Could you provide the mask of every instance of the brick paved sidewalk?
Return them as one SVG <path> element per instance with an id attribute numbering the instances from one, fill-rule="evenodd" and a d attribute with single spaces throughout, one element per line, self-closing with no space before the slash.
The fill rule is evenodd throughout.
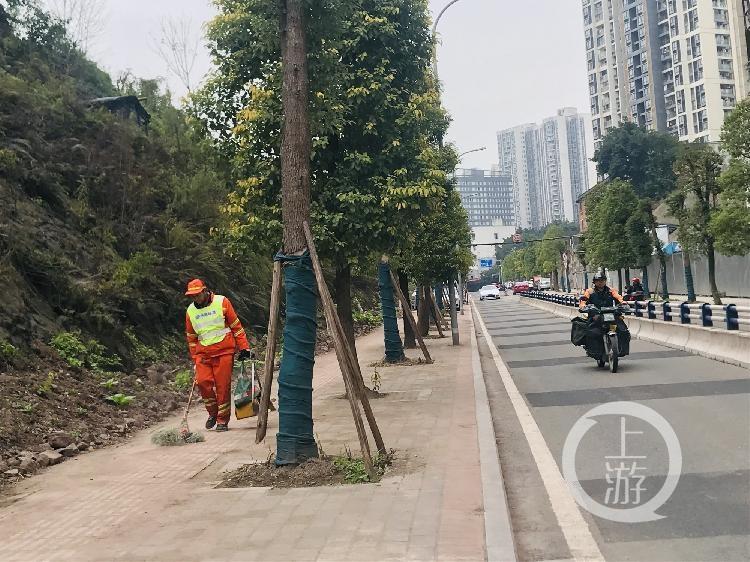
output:
<path id="1" fill-rule="evenodd" d="M 159 448 L 150 444 L 150 431 L 142 432 L 127 444 L 78 457 L 29 480 L 21 490 L 29 495 L 0 511 L 0 560 L 332 560 L 482 560 L 486 558 L 483 500 L 470 338 L 474 336 L 470 314 L 461 317 L 462 347 L 452 348 L 449 338 L 427 341 L 436 364 L 379 368 L 386 397 L 371 401 L 387 446 L 397 449 L 400 467 L 377 484 L 296 489 L 213 489 L 221 471 L 245 462 L 264 460 L 275 446 L 276 414 L 271 414 L 267 443 L 254 445 L 255 420 L 234 421 L 228 433 L 206 432 L 206 442 L 175 448 Z M 348 404 L 342 399 L 343 385 L 333 352 L 316 359 L 314 387 L 315 430 L 327 453 L 337 454 L 347 446 L 356 453 L 358 444 Z M 382 357 L 382 330 L 358 340 L 358 350 L 365 378 L 374 370 L 367 365 Z M 191 419 L 192 427 L 201 427 L 206 415 L 198 411 Z M 161 426 L 177 426 L 177 417 Z"/>

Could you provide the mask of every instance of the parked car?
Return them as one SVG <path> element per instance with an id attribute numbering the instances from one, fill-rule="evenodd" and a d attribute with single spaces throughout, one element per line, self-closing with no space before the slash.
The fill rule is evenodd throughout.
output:
<path id="1" fill-rule="evenodd" d="M 513 294 L 517 294 L 523 292 L 529 291 L 530 289 L 530 285 L 527 281 L 524 281 L 520 282 L 516 282 L 513 286 Z"/>
<path id="2" fill-rule="evenodd" d="M 551 288 L 551 279 L 549 278 L 539 278 L 536 284 L 536 289 L 541 291 L 542 290 L 550 290 Z"/>
<path id="3" fill-rule="evenodd" d="M 479 291 L 480 300 L 490 299 L 488 298 L 496 299 L 500 298 L 501 294 L 499 289 L 494 285 L 484 285 Z"/>

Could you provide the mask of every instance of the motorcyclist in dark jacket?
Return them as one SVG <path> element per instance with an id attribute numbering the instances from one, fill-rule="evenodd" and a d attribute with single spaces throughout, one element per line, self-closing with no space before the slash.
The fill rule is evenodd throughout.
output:
<path id="1" fill-rule="evenodd" d="M 593 276 L 594 287 L 586 290 L 580 299 L 579 308 L 583 308 L 589 304 L 598 308 L 615 306 L 615 302 L 621 304 L 625 301 L 622 296 L 616 290 L 611 288 L 606 285 L 607 278 L 604 270 L 600 270 Z"/>

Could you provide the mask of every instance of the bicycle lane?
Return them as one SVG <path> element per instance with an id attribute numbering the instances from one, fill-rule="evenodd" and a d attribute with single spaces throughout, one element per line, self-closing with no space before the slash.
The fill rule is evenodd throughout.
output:
<path id="1" fill-rule="evenodd" d="M 570 322 L 509 297 L 499 301 L 475 303 L 482 321 L 477 323 L 480 348 L 512 517 L 520 560 L 577 558 L 563 529 L 538 462 L 521 419 L 508 413 L 512 407 L 507 386 L 499 373 L 507 367 L 510 383 L 518 389 L 535 425 L 543 437 L 541 448 L 547 448 L 554 460 L 554 471 L 559 477 L 563 445 L 575 422 L 597 405 L 628 401 L 648 406 L 663 416 L 673 428 L 683 451 L 682 477 L 670 499 L 656 512 L 665 518 L 644 523 L 618 523 L 582 512 L 602 556 L 608 560 L 745 560 L 750 552 L 750 445 L 750 380 L 749 371 L 634 339 L 630 356 L 622 361 L 620 374 L 597 369 L 595 362 L 569 343 Z M 606 457 L 620 453 L 621 422 L 618 416 L 597 417 L 597 427 L 582 440 L 575 457 L 576 478 L 595 501 L 604 504 L 615 497 L 607 480 Z M 662 487 L 669 464 L 663 441 L 647 423 L 627 417 L 627 431 L 644 431 L 644 435 L 628 435 L 627 446 L 636 448 L 645 469 L 641 504 Z M 483 338 L 482 323 L 500 357 L 498 366 Z M 575 526 L 568 531 L 574 534 L 582 530 Z"/>

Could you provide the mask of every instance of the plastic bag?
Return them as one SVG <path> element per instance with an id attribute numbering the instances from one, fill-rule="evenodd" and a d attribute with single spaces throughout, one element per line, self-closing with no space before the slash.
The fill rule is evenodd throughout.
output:
<path id="1" fill-rule="evenodd" d="M 571 342 L 576 346 L 580 346 L 585 344 L 587 335 L 588 323 L 585 319 L 577 317 L 572 319 L 571 320 Z"/>

